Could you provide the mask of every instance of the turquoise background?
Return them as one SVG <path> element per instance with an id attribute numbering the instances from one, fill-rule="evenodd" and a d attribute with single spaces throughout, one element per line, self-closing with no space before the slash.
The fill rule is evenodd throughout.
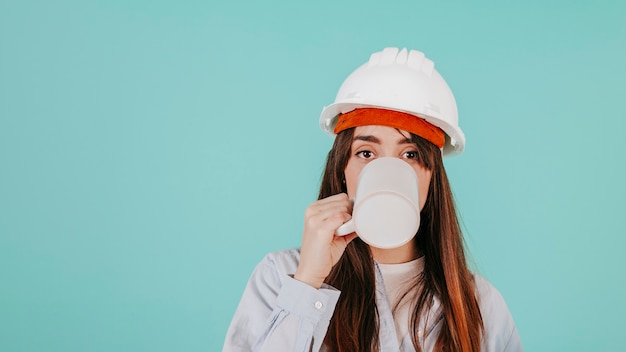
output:
<path id="1" fill-rule="evenodd" d="M 0 1 L 0 351 L 219 351 L 230 320 L 252 268 L 268 252 L 299 245 L 304 210 L 315 198 L 326 153 L 333 140 L 318 129 L 318 113 L 333 100 L 341 81 L 373 52 L 390 45 L 420 49 L 430 57 L 455 92 L 467 141 L 466 153 L 446 161 L 475 267 L 505 295 L 527 351 L 626 351 L 626 274 L 624 132 L 626 128 L 626 2 L 620 1 L 377 1 L 248 1 L 5 1 Z"/>

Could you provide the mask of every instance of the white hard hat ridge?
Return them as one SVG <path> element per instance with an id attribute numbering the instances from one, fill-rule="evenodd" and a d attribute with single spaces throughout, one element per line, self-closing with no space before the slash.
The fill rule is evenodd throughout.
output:
<path id="1" fill-rule="evenodd" d="M 450 154 L 462 152 L 465 144 L 465 137 L 458 124 L 458 112 L 453 93 L 443 78 L 434 67 L 434 63 L 420 51 L 394 48 L 387 48 L 371 55 L 369 61 L 358 68 L 347 77 L 341 86 L 335 99 L 334 103 L 324 108 L 320 117 L 320 124 L 323 130 L 332 135 L 338 116 L 358 108 L 379 108 L 403 112 L 417 116 L 442 129 L 446 135 L 446 142 L 443 149 L 444 154 Z"/>

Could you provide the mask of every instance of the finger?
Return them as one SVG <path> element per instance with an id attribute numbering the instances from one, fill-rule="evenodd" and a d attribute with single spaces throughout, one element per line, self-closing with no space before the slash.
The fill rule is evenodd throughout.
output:
<path id="1" fill-rule="evenodd" d="M 335 199 L 331 200 L 327 199 L 321 200 L 311 204 L 305 212 L 305 216 L 314 216 L 319 214 L 327 209 L 331 208 L 335 206 L 345 206 L 348 213 L 351 213 L 352 211 L 353 202 L 345 197 Z"/>
<path id="2" fill-rule="evenodd" d="M 334 212 L 328 215 L 323 219 L 316 217 L 311 218 L 306 220 L 305 225 L 306 229 L 310 232 L 315 233 L 324 234 L 330 239 L 334 234 L 337 228 L 343 224 L 351 219 L 351 215 L 344 212 Z"/>
<path id="3" fill-rule="evenodd" d="M 334 204 L 326 207 L 327 208 L 322 209 L 316 214 L 313 217 L 320 220 L 320 221 L 324 221 L 337 214 L 346 214 L 351 215 L 351 210 L 348 204 Z"/>
<path id="4" fill-rule="evenodd" d="M 347 194 L 345 193 L 339 193 L 316 201 L 316 203 L 323 204 L 332 202 L 337 201 L 349 200 L 349 198 Z"/>
<path id="5" fill-rule="evenodd" d="M 344 199 L 348 199 L 348 197 L 347 193 L 341 192 L 343 193 L 338 193 L 331 196 L 329 196 L 325 198 L 321 199 L 322 200 Z"/>
<path id="6" fill-rule="evenodd" d="M 354 232 L 348 235 L 342 237 L 346 243 L 347 244 L 351 242 L 353 240 L 359 236 L 355 233 L 357 232 Z"/>

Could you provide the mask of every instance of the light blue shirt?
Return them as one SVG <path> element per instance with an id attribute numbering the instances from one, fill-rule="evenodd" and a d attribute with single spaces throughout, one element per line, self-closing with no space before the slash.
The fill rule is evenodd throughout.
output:
<path id="1" fill-rule="evenodd" d="M 226 336 L 223 352 L 243 351 L 268 352 L 294 352 L 325 351 L 323 341 L 341 291 L 324 284 L 319 290 L 292 278 L 299 263 L 299 250 L 293 249 L 268 254 L 257 266 L 250 278 L 234 316 Z M 516 327 L 503 297 L 491 284 L 479 275 L 474 275 L 477 289 L 477 295 L 485 330 L 482 343 L 482 352 L 522 352 L 522 346 Z M 410 352 L 416 351 L 408 335 L 399 346 L 391 308 L 380 270 L 376 264 L 376 294 L 379 322 L 380 352 Z M 437 299 L 428 313 L 429 319 L 421 319 L 432 324 L 426 328 L 426 336 L 419 336 L 424 351 L 431 351 L 435 345 L 440 325 L 434 317 L 438 314 L 439 304 Z"/>

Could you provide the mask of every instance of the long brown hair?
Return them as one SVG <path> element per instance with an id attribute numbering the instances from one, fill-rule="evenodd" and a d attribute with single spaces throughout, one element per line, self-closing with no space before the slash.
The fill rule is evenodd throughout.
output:
<path id="1" fill-rule="evenodd" d="M 421 224 L 414 241 L 424 257 L 424 270 L 414 279 L 414 284 L 404 298 L 414 298 L 410 330 L 413 343 L 418 352 L 422 350 L 419 338 L 419 322 L 437 298 L 441 306 L 441 315 L 434 320 L 440 327 L 434 351 L 453 351 L 476 352 L 480 350 L 481 337 L 484 332 L 482 319 L 476 298 L 472 275 L 467 267 L 462 236 L 449 183 L 443 165 L 441 152 L 436 146 L 422 138 L 412 134 L 410 139 L 417 145 L 417 161 L 432 173 L 427 200 L 421 214 Z M 342 291 L 325 338 L 325 344 L 332 352 L 377 351 L 379 343 L 378 328 L 379 321 L 376 303 L 376 279 L 374 261 L 368 246 L 357 237 L 349 245 L 324 282 Z M 319 199 L 346 191 L 343 181 L 345 168 L 350 157 L 354 127 L 338 134 L 328 156 L 319 194 Z"/>

